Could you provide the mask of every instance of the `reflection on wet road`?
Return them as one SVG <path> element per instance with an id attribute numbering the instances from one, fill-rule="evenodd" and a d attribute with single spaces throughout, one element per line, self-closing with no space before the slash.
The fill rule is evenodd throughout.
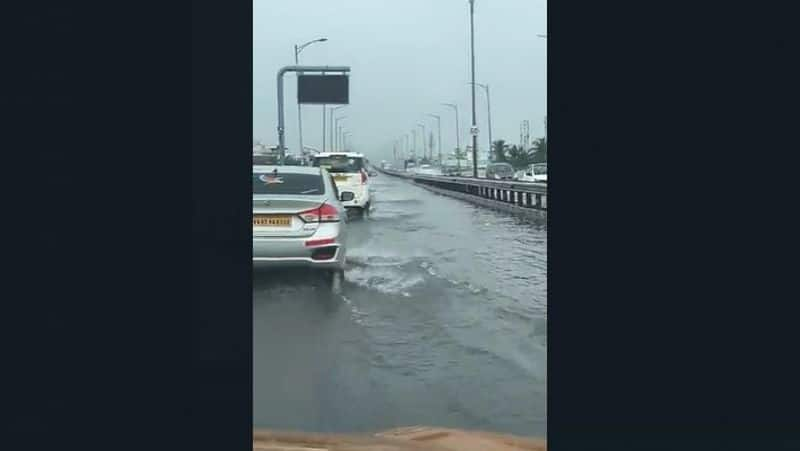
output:
<path id="1" fill-rule="evenodd" d="M 375 198 L 372 215 L 349 223 L 348 267 L 342 295 L 331 295 L 321 277 L 307 271 L 254 272 L 254 422 L 257 427 L 325 432 L 362 432 L 418 424 L 478 429 L 544 437 L 546 424 L 546 298 L 547 234 L 543 220 L 538 223 L 431 193 L 404 180 L 380 176 L 372 179 Z"/>

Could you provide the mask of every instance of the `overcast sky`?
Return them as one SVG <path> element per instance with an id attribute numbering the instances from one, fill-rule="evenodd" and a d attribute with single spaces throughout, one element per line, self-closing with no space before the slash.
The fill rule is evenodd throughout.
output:
<path id="1" fill-rule="evenodd" d="M 392 141 L 416 128 L 416 123 L 424 122 L 428 131 L 436 132 L 436 120 L 425 115 L 429 113 L 441 115 L 443 151 L 455 148 L 455 116 L 452 109 L 440 105 L 444 102 L 459 104 L 462 149 L 470 142 L 469 129 L 471 120 L 469 22 L 468 0 L 253 0 L 253 120 L 254 138 L 272 146 L 277 143 L 277 122 L 276 73 L 282 66 L 294 64 L 294 45 L 325 36 L 329 41 L 309 45 L 300 55 L 300 63 L 307 65 L 350 65 L 350 105 L 337 111 L 337 115 L 347 115 L 341 122 L 351 134 L 352 148 L 374 158 L 385 158 L 392 155 Z M 520 121 L 530 120 L 531 139 L 543 136 L 546 107 L 546 40 L 536 36 L 547 32 L 546 0 L 475 0 L 475 21 L 476 82 L 490 85 L 493 140 L 502 139 L 513 144 L 520 142 Z M 285 83 L 286 144 L 292 154 L 298 149 L 296 83 L 294 75 L 287 73 Z M 322 106 L 304 105 L 303 110 L 303 145 L 322 148 Z M 479 150 L 484 153 L 488 144 L 487 107 L 484 91 L 476 88 L 476 105 L 479 131 Z"/>

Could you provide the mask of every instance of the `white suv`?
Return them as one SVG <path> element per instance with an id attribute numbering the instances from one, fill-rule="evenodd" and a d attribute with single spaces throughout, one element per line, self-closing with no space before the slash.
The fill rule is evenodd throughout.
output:
<path id="1" fill-rule="evenodd" d="M 365 159 L 363 154 L 350 152 L 326 152 L 313 155 L 313 166 L 325 168 L 333 177 L 339 192 L 351 192 L 355 195 L 352 200 L 343 202 L 344 207 L 348 209 L 357 209 L 363 212 L 367 212 L 371 204 L 369 184 L 369 174 L 365 165 Z"/>

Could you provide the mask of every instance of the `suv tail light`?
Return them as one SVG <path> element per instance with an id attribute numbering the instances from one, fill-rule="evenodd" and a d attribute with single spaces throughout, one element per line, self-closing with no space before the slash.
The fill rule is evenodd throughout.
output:
<path id="1" fill-rule="evenodd" d="M 363 169 L 361 169 L 361 182 L 362 184 L 366 184 L 368 179 L 366 171 Z"/>
<path id="2" fill-rule="evenodd" d="M 299 213 L 298 215 L 305 223 L 320 222 L 339 222 L 340 220 L 339 211 L 333 206 L 328 204 L 324 204 L 317 208 Z"/>

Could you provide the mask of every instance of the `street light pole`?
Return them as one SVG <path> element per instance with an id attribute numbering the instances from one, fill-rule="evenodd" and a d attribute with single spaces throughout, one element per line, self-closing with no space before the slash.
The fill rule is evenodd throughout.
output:
<path id="1" fill-rule="evenodd" d="M 327 41 L 327 38 L 320 38 L 313 40 L 309 41 L 301 45 L 294 45 L 295 65 L 299 65 L 299 54 L 308 46 L 315 43 L 319 42 L 323 42 Z M 300 153 L 304 152 L 302 133 L 302 124 L 301 105 L 298 101 L 298 122 L 299 144 Z M 302 73 L 297 71 L 298 81 L 300 76 Z"/>
<path id="2" fill-rule="evenodd" d="M 330 141 L 331 150 L 333 151 L 335 150 L 334 131 L 335 133 L 334 124 L 334 114 L 336 110 L 346 107 L 348 105 L 340 105 L 342 106 L 335 107 L 330 110 L 330 137 L 329 141 Z"/>
<path id="3" fill-rule="evenodd" d="M 456 148 L 460 153 L 460 130 L 458 110 L 458 106 L 455 104 L 448 103 L 444 103 L 441 105 L 447 106 L 454 109 L 455 110 L 456 126 L 456 144 L 457 144 Z"/>
<path id="4" fill-rule="evenodd" d="M 346 116 L 341 116 L 337 118 L 336 118 L 334 122 L 336 127 L 335 129 L 336 131 L 335 139 L 334 144 L 335 144 L 334 149 L 334 151 L 341 150 L 340 142 L 339 139 L 339 135 L 341 127 L 339 125 L 339 120 L 345 119 L 348 117 Z"/>
<path id="5" fill-rule="evenodd" d="M 342 150 L 344 151 L 348 151 L 347 142 L 347 136 L 351 134 L 351 132 L 344 132 L 342 135 Z"/>
<path id="6" fill-rule="evenodd" d="M 476 112 L 475 105 L 475 66 L 474 43 L 474 0 L 470 0 L 470 29 L 471 51 L 471 76 L 472 120 L 472 126 L 471 130 L 472 138 L 473 170 L 473 177 L 477 178 L 478 173 L 477 168 L 478 163 L 477 158 L 477 146 L 478 144 Z"/>
<path id="7" fill-rule="evenodd" d="M 437 120 L 438 138 L 438 160 L 440 165 L 442 164 L 441 143 L 441 117 L 438 115 L 433 114 L 429 114 L 427 115 L 433 117 Z"/>
<path id="8" fill-rule="evenodd" d="M 491 109 L 490 102 L 490 92 L 488 84 L 474 83 L 485 91 L 487 100 L 487 107 L 488 129 L 489 147 L 489 151 L 491 154 L 493 144 L 492 137 Z"/>
<path id="9" fill-rule="evenodd" d="M 332 108 L 329 113 L 330 137 L 329 141 L 330 143 L 331 151 L 335 151 L 335 145 L 334 136 L 335 132 L 334 123 L 334 115 L 335 111 L 345 107 L 348 105 L 342 105 L 337 107 Z"/>
<path id="10" fill-rule="evenodd" d="M 424 125 L 419 123 L 418 122 L 417 126 L 422 128 L 422 133 L 421 137 L 422 145 L 422 151 L 423 159 L 427 158 L 427 152 L 426 129 Z"/>
<path id="11" fill-rule="evenodd" d="M 416 136 L 417 132 L 416 129 L 412 129 L 411 132 L 413 136 L 413 140 L 412 153 L 414 157 L 414 161 L 416 162 L 417 161 L 416 150 Z"/>

